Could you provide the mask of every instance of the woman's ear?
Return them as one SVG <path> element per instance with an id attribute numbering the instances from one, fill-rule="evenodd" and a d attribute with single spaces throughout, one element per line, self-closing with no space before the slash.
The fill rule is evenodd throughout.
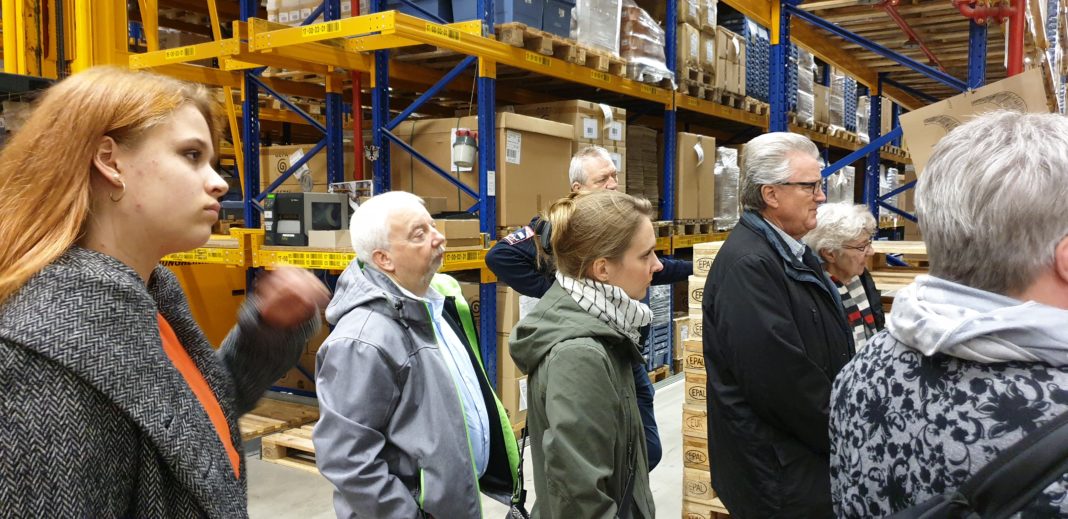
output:
<path id="1" fill-rule="evenodd" d="M 95 170 L 103 175 L 104 179 L 117 187 L 121 185 L 121 173 L 118 167 L 118 156 L 119 152 L 118 145 L 114 139 L 109 136 L 104 136 L 99 142 L 92 161 Z"/>
<path id="2" fill-rule="evenodd" d="M 820 249 L 819 254 L 823 260 L 827 263 L 834 263 L 837 257 L 836 253 L 828 249 Z"/>
<path id="3" fill-rule="evenodd" d="M 604 283 L 608 282 L 610 277 L 607 258 L 598 258 L 591 264 L 589 271 L 589 277 L 594 280 Z"/>
<path id="4" fill-rule="evenodd" d="M 1055 273 L 1064 284 L 1068 285 L 1068 237 L 1066 237 L 1060 241 L 1055 248 L 1054 265 Z"/>

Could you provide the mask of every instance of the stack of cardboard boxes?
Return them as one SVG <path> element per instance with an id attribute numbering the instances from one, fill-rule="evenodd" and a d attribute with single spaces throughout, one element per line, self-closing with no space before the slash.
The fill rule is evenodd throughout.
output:
<path id="1" fill-rule="evenodd" d="M 683 517 L 711 518 L 714 511 L 722 509 L 711 483 L 707 428 L 707 375 L 703 350 L 703 321 L 701 308 L 705 283 L 715 256 L 723 242 L 700 243 L 694 246 L 693 261 L 694 273 L 689 282 L 689 338 L 684 341 L 682 355 L 685 378 L 685 399 L 683 411 L 683 459 L 684 463 L 683 482 Z"/>
<path id="2" fill-rule="evenodd" d="M 641 126 L 630 125 L 627 129 L 626 165 L 627 169 L 626 180 L 620 184 L 626 186 L 626 192 L 632 196 L 647 198 L 651 197 L 646 192 L 646 179 L 650 178 L 655 182 L 659 177 L 659 166 L 657 130 Z M 658 191 L 653 191 L 654 196 Z"/>
<path id="3" fill-rule="evenodd" d="M 525 426 L 527 405 L 527 377 L 519 370 L 510 356 L 509 339 L 512 331 L 520 316 L 520 301 L 518 292 L 502 284 L 498 284 L 497 297 L 497 392 L 516 434 Z"/>
<path id="4" fill-rule="evenodd" d="M 740 96 L 744 96 L 746 91 L 745 87 L 746 79 L 746 47 L 742 38 L 738 35 L 722 27 L 716 27 L 716 36 L 715 49 L 716 56 L 714 88 Z"/>
<path id="5" fill-rule="evenodd" d="M 627 126 L 625 109 L 581 100 L 570 100 L 517 106 L 513 107 L 516 113 L 570 125 L 573 129 L 574 153 L 587 144 L 605 147 L 612 157 L 619 172 L 618 180 L 621 187 L 626 186 Z"/>
<path id="6" fill-rule="evenodd" d="M 702 72 L 708 77 L 703 83 L 713 85 L 712 78 L 716 73 L 717 56 L 716 51 L 716 28 L 717 0 L 679 0 L 678 13 L 678 24 L 676 32 L 677 44 L 677 65 L 680 71 L 690 69 Z M 680 79 L 687 79 L 688 75 L 680 73 Z M 678 81 L 681 90 L 683 86 L 682 81 Z"/>
<path id="7" fill-rule="evenodd" d="M 716 143 L 714 138 L 685 132 L 678 132 L 677 138 L 675 198 L 676 204 L 676 219 L 681 220 L 712 219 L 715 215 L 715 177 Z"/>
<path id="8" fill-rule="evenodd" d="M 261 147 L 260 152 L 260 191 L 262 192 L 312 149 L 315 145 L 280 145 Z M 298 192 L 328 192 L 328 186 L 326 149 L 324 148 L 311 158 L 299 169 L 275 189 L 275 193 Z M 344 180 L 351 180 L 353 167 L 353 148 L 350 143 L 344 146 Z"/>

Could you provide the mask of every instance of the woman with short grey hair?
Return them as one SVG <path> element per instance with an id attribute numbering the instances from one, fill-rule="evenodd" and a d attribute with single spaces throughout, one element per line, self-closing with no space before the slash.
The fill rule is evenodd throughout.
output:
<path id="1" fill-rule="evenodd" d="M 873 335 L 884 328 L 884 317 L 881 304 L 881 297 L 866 266 L 867 259 L 874 254 L 871 243 L 877 227 L 875 219 L 865 206 L 846 203 L 835 203 L 821 205 L 817 212 L 817 226 L 802 239 L 822 259 L 824 268 L 837 288 L 853 335 L 858 352 Z"/>

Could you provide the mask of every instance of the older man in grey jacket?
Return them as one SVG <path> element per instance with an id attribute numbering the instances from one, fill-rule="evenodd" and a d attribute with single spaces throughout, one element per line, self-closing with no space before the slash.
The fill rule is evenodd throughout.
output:
<path id="1" fill-rule="evenodd" d="M 443 261 L 445 237 L 437 231 L 420 198 L 405 192 L 389 192 L 367 201 L 354 213 L 350 227 L 357 258 L 341 276 L 326 318 L 335 327 L 317 354 L 316 382 L 321 416 L 313 435 L 319 471 L 335 485 L 334 507 L 339 518 L 481 517 L 480 491 L 506 504 L 519 495 L 518 454 L 514 434 L 481 364 L 475 328 L 455 280 L 435 273 Z"/>

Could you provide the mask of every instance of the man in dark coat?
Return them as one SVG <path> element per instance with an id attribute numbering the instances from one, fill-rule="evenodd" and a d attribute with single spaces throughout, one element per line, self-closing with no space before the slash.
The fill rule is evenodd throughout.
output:
<path id="1" fill-rule="evenodd" d="M 769 133 L 746 143 L 740 193 L 744 214 L 715 259 L 705 286 L 703 343 L 708 381 L 708 422 L 710 466 L 713 486 L 734 518 L 831 517 L 832 513 L 829 470 L 828 406 L 834 377 L 852 357 L 853 347 L 840 299 L 814 253 L 799 240 L 816 225 L 816 208 L 827 198 L 823 195 L 817 148 L 807 137 L 788 133 Z"/>

